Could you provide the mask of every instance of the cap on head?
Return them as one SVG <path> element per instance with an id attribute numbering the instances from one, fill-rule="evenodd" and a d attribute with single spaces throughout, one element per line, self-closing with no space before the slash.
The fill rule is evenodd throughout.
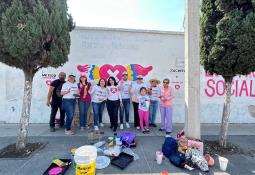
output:
<path id="1" fill-rule="evenodd" d="M 70 77 L 76 77 L 74 73 L 70 73 L 69 76 Z"/>
<path id="2" fill-rule="evenodd" d="M 122 73 L 122 76 L 128 75 L 128 73 L 126 71 Z"/>
<path id="3" fill-rule="evenodd" d="M 143 79 L 143 76 L 139 75 L 135 78 L 139 79 Z"/>

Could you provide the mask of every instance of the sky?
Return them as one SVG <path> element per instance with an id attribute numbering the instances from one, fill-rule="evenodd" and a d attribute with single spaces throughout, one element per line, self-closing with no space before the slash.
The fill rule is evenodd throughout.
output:
<path id="1" fill-rule="evenodd" d="M 67 0 L 69 9 L 69 13 L 71 13 L 77 26 L 94 27 L 122 28 L 133 29 L 158 30 L 167 31 L 183 31 L 184 10 L 184 6 L 185 0 Z"/>

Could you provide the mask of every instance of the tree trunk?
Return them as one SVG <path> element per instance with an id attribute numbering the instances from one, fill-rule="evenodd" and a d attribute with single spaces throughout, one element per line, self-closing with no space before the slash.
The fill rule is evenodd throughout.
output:
<path id="1" fill-rule="evenodd" d="M 23 98 L 22 111 L 21 116 L 19 129 L 17 139 L 16 145 L 16 149 L 21 149 L 26 147 L 27 142 L 27 138 L 29 121 L 31 104 L 32 92 L 32 83 L 34 75 L 33 73 L 26 72 L 24 71 L 25 78 L 24 89 L 24 94 Z"/>
<path id="2" fill-rule="evenodd" d="M 221 125 L 220 134 L 219 142 L 220 146 L 226 148 L 227 146 L 227 136 L 229 121 L 230 112 L 231 94 L 231 89 L 232 81 L 233 77 L 224 77 L 225 83 L 225 94 L 223 110 L 222 119 Z"/>

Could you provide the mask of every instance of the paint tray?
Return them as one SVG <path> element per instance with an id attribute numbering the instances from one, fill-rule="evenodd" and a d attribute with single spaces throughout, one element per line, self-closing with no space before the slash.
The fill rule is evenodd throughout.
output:
<path id="1" fill-rule="evenodd" d="M 121 153 L 120 153 L 118 157 L 116 157 L 111 160 L 111 164 L 116 166 L 122 169 L 124 169 L 134 160 L 134 156 L 127 154 L 123 152 Z"/>
<path id="2" fill-rule="evenodd" d="M 72 159 L 58 159 L 66 163 L 68 163 L 68 165 L 64 167 L 62 167 L 62 171 L 56 175 L 64 175 L 65 173 L 68 169 L 72 161 L 70 160 Z M 53 163 L 51 163 L 51 164 L 48 168 L 43 174 L 44 175 L 49 175 L 49 173 L 53 168 L 57 168 L 59 166 Z"/>

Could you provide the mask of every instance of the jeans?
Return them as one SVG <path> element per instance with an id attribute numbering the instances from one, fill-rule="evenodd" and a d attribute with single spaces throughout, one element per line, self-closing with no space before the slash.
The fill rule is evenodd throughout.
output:
<path id="1" fill-rule="evenodd" d="M 92 102 L 93 112 L 94 122 L 94 126 L 98 126 L 99 123 L 102 123 L 102 117 L 105 106 L 105 102 L 102 102 L 98 103 Z"/>
<path id="2" fill-rule="evenodd" d="M 52 102 L 51 107 L 50 122 L 49 121 L 50 127 L 53 127 L 54 129 L 55 125 L 55 120 L 58 109 L 60 110 L 60 125 L 61 127 L 64 126 L 65 118 L 65 112 L 62 108 L 62 102 Z"/>
<path id="3" fill-rule="evenodd" d="M 149 123 L 151 124 L 155 124 L 156 116 L 158 107 L 158 103 L 160 102 L 151 100 L 150 102 L 149 115 Z"/>
<path id="4" fill-rule="evenodd" d="M 123 106 L 120 106 L 120 110 L 119 115 L 120 119 L 120 123 L 123 124 L 123 120 L 124 114 L 125 112 L 125 120 L 128 124 L 129 120 L 129 116 L 130 104 L 130 99 L 122 99 L 122 102 Z"/>
<path id="5" fill-rule="evenodd" d="M 79 104 L 80 120 L 80 127 L 85 127 L 87 122 L 87 116 L 89 107 L 91 103 L 92 102 L 86 102 L 79 100 Z"/>
<path id="6" fill-rule="evenodd" d="M 140 128 L 139 116 L 138 111 L 139 103 L 135 102 L 131 102 L 133 103 L 134 117 L 134 127 L 138 127 L 139 126 Z"/>
<path id="7" fill-rule="evenodd" d="M 65 110 L 66 114 L 66 126 L 65 126 L 67 131 L 71 129 L 71 126 L 73 118 L 75 111 L 76 100 L 74 99 L 63 99 L 62 105 L 64 110 Z"/>
<path id="8" fill-rule="evenodd" d="M 120 100 L 112 101 L 111 100 L 107 100 L 107 109 L 110 119 L 110 123 L 112 128 L 113 126 L 113 131 L 116 131 L 118 126 L 118 112 L 120 104 Z"/>

